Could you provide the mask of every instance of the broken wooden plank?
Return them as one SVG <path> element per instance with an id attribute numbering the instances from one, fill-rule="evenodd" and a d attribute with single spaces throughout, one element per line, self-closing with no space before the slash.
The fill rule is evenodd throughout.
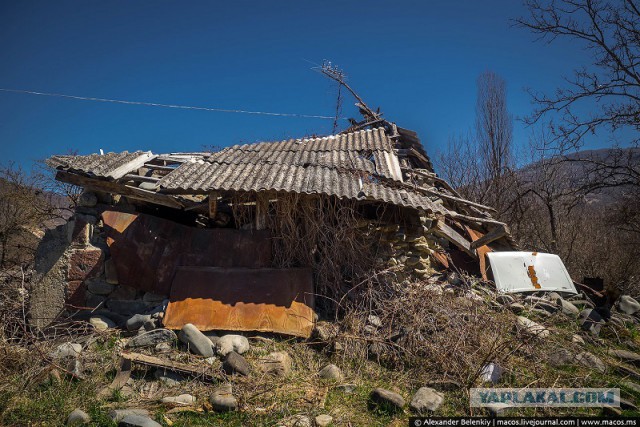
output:
<path id="1" fill-rule="evenodd" d="M 145 190 L 110 181 L 101 180 L 59 170 L 56 174 L 56 180 L 83 187 L 90 190 L 118 194 L 134 199 L 148 202 L 177 209 L 182 209 L 184 205 L 171 196 L 159 194 L 152 191 Z"/>
<path id="2" fill-rule="evenodd" d="M 489 224 L 506 227 L 506 224 L 500 221 L 495 220 L 488 218 L 481 218 L 475 217 L 459 214 L 455 212 L 450 212 L 449 215 L 452 219 L 459 219 L 468 222 L 474 222 L 482 224 Z"/>
<path id="3" fill-rule="evenodd" d="M 131 360 L 121 357 L 117 372 L 111 384 L 105 387 L 98 393 L 98 397 L 101 398 L 111 397 L 112 393 L 115 391 L 122 389 L 129 379 L 131 374 Z"/>
<path id="4" fill-rule="evenodd" d="M 440 237 L 444 238 L 469 255 L 474 258 L 477 258 L 477 254 L 475 250 L 471 248 L 471 243 L 454 229 L 446 224 L 442 218 L 435 221 L 435 225 L 432 229 L 432 232 Z"/>
<path id="5" fill-rule="evenodd" d="M 139 353 L 129 352 L 120 354 L 122 358 L 131 362 L 153 367 L 163 369 L 212 382 L 220 381 L 221 377 L 214 375 L 210 367 L 204 366 L 194 366 L 183 363 L 168 360 Z"/>
<path id="6" fill-rule="evenodd" d="M 490 231 L 486 234 L 471 243 L 471 248 L 476 249 L 482 246 L 484 246 L 507 235 L 508 231 L 507 227 L 503 225 L 500 225 Z"/>

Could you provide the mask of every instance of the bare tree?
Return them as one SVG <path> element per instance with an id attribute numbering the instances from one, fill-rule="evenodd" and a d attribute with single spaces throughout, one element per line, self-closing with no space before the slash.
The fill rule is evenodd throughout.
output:
<path id="1" fill-rule="evenodd" d="M 550 116 L 559 121 L 552 127 L 558 143 L 578 147 L 582 145 L 585 136 L 602 128 L 611 132 L 624 128 L 636 131 L 640 129 L 640 11 L 634 0 L 605 1 L 598 0 L 526 0 L 529 16 L 516 19 L 516 24 L 529 29 L 550 43 L 558 39 L 566 39 L 576 42 L 592 54 L 593 62 L 575 70 L 573 77 L 567 79 L 567 87 L 558 89 L 552 94 L 531 93 L 539 107 L 530 118 L 528 122 L 535 122 L 544 116 Z M 637 144 L 640 140 L 635 136 L 630 142 Z"/>

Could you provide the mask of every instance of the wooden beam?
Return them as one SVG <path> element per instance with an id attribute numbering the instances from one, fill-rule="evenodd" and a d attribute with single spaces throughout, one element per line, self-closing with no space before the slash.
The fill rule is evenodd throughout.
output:
<path id="1" fill-rule="evenodd" d="M 176 209 L 183 209 L 184 205 L 171 196 L 159 194 L 155 192 L 141 189 L 110 181 L 106 181 L 75 174 L 64 171 L 58 171 L 56 175 L 56 180 L 83 187 L 90 190 L 118 194 L 122 195 L 126 197 L 168 207 Z"/>
<path id="2" fill-rule="evenodd" d="M 486 245 L 507 235 L 509 231 L 505 225 L 500 225 L 493 229 L 483 236 L 476 240 L 471 243 L 471 248 L 476 249 Z"/>
<path id="3" fill-rule="evenodd" d="M 214 370 L 206 365 L 194 366 L 183 363 L 167 360 L 139 353 L 132 353 L 122 353 L 121 357 L 131 362 L 153 367 L 168 370 L 179 373 L 213 382 L 220 380 L 222 376 L 216 376 L 211 372 Z"/>
<path id="4" fill-rule="evenodd" d="M 477 254 L 475 250 L 471 248 L 471 243 L 454 229 L 449 226 L 445 223 L 444 219 L 441 218 L 435 221 L 435 226 L 430 230 L 438 236 L 444 238 L 469 255 L 475 259 L 477 259 Z"/>
<path id="5" fill-rule="evenodd" d="M 474 222 L 482 224 L 488 224 L 500 226 L 506 226 L 506 224 L 502 222 L 495 220 L 487 218 L 480 218 L 459 214 L 455 212 L 450 212 L 450 217 L 453 219 L 458 219 L 469 222 Z"/>
<path id="6" fill-rule="evenodd" d="M 218 192 L 212 192 L 209 194 L 208 203 L 208 210 L 209 218 L 213 220 L 216 216 L 217 212 L 217 204 Z"/>

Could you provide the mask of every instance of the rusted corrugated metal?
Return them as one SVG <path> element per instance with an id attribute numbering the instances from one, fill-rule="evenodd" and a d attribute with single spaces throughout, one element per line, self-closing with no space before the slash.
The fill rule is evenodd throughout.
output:
<path id="1" fill-rule="evenodd" d="M 124 171 L 117 174 L 120 176 L 115 176 L 113 172 L 128 164 L 132 164 L 131 170 L 136 169 L 141 166 L 146 161 L 151 160 L 154 156 L 149 152 L 138 151 L 131 153 L 126 151 L 121 153 L 107 153 L 103 155 L 97 154 L 82 156 L 59 155 L 53 156 L 47 160 L 47 164 L 56 169 L 62 169 L 72 171 L 80 171 L 97 177 L 112 178 L 118 178 L 131 171 Z"/>
<path id="2" fill-rule="evenodd" d="M 175 191 L 201 193 L 205 194 L 211 191 L 261 191 L 270 190 L 310 194 L 322 194 L 357 200 L 369 200 L 390 203 L 402 206 L 417 208 L 436 213 L 447 214 L 447 209 L 431 201 L 429 197 L 410 190 L 396 188 L 373 176 L 367 174 L 315 166 L 302 166 L 286 164 L 243 164 L 237 165 L 185 163 L 159 181 L 159 186 L 164 189 Z"/>
<path id="3" fill-rule="evenodd" d="M 226 229 L 200 229 L 186 226 L 167 220 L 145 214 L 132 214 L 109 210 L 102 214 L 111 256 L 116 267 L 119 283 L 139 289 L 168 295 L 175 270 L 178 266 L 201 266 L 262 268 L 271 266 L 271 247 L 270 234 L 267 230 L 257 231 Z"/>
<path id="4" fill-rule="evenodd" d="M 179 329 L 190 322 L 200 330 L 223 330 L 272 332 L 309 338 L 313 328 L 314 318 L 314 299 L 312 274 L 310 269 L 228 269 L 193 267 L 178 267 L 171 287 L 170 300 L 163 321 L 166 328 Z"/>

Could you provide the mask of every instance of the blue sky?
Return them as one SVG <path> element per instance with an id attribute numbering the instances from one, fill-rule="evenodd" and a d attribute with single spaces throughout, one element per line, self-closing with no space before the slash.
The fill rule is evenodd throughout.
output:
<path id="1" fill-rule="evenodd" d="M 0 88 L 21 89 L 95 97 L 222 108 L 309 114 L 334 115 L 336 86 L 310 68 L 327 58 L 347 72 L 349 81 L 371 107 L 381 107 L 386 118 L 419 133 L 426 149 L 433 157 L 444 148 L 450 135 L 466 132 L 473 126 L 477 76 L 484 70 L 496 71 L 508 84 L 508 107 L 516 118 L 531 113 L 532 105 L 524 87 L 551 92 L 575 66 L 590 63 L 589 53 L 566 42 L 549 45 L 536 41 L 528 31 L 512 27 L 509 19 L 526 13 L 518 0 L 470 1 L 281 1 L 154 1 L 0 1 Z M 240 143 L 331 133 L 332 120 L 260 116 L 112 104 L 0 92 L 0 159 L 26 165 L 35 160 L 71 150 L 86 154 L 100 151 L 151 150 L 155 152 L 198 151 L 209 145 L 225 146 Z M 525 143 L 531 130 L 515 122 L 515 143 Z M 344 115 L 358 118 L 351 97 L 345 97 Z"/>

